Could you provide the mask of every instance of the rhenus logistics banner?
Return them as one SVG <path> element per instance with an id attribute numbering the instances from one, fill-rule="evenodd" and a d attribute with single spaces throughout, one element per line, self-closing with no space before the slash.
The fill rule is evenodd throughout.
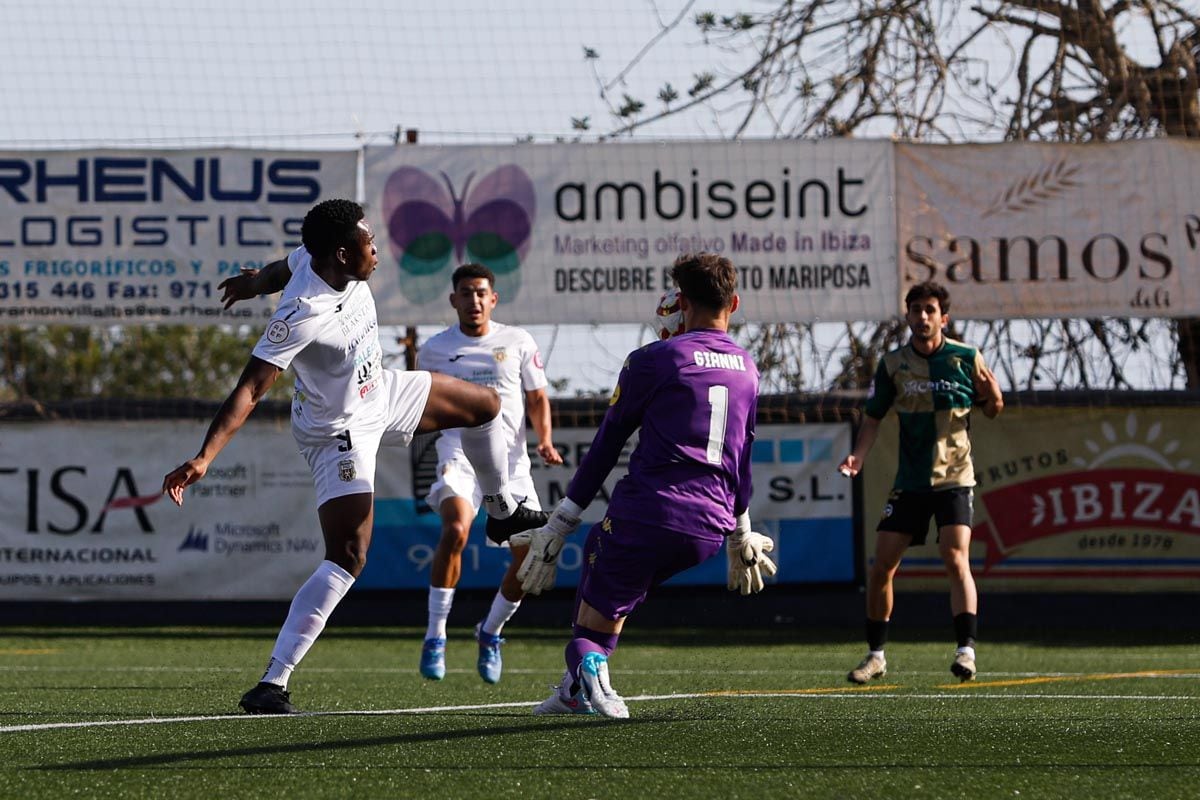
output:
<path id="1" fill-rule="evenodd" d="M 222 150 L 107 150 L 0 153 L 0 323 L 134 324 L 161 322 L 196 324 L 266 319 L 274 301 L 246 302 L 228 311 L 222 310 L 216 285 L 243 267 L 259 267 L 299 244 L 302 218 L 312 204 L 328 197 L 356 197 L 356 152 Z"/>
<path id="2" fill-rule="evenodd" d="M 381 266 L 371 278 L 382 323 L 446 323 L 454 317 L 447 301 L 452 271 L 464 261 L 481 261 L 494 271 L 505 319 L 518 323 L 647 322 L 659 294 L 670 285 L 667 270 L 678 254 L 706 250 L 729 256 L 738 268 L 742 319 L 759 322 L 885 319 L 898 313 L 892 143 L 829 139 L 819 142 L 769 141 L 698 143 L 367 148 L 364 193 L 377 236 Z"/>

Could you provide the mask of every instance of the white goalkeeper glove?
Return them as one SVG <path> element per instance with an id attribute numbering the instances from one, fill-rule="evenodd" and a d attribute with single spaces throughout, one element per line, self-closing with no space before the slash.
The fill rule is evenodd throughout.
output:
<path id="1" fill-rule="evenodd" d="M 553 588 L 556 577 L 558 559 L 566 539 L 579 526 L 582 508 L 565 497 L 557 506 L 544 526 L 511 536 L 509 540 L 511 546 L 528 546 L 529 550 L 517 574 L 525 593 L 537 595 L 547 589 Z"/>
<path id="2" fill-rule="evenodd" d="M 729 569 L 727 587 L 731 591 L 738 591 L 743 595 L 760 592 L 764 587 L 764 574 L 769 578 L 777 573 L 777 565 L 765 554 L 774 550 L 774 542 L 769 537 L 750 530 L 749 513 L 744 513 L 738 518 L 737 527 L 728 537 L 726 543 L 727 560 Z"/>

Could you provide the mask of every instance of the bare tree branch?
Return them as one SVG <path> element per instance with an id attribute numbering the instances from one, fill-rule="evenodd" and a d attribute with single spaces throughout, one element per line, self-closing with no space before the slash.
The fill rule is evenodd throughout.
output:
<path id="1" fill-rule="evenodd" d="M 1165 135 L 1200 138 L 1200 18 L 1194 4 L 1170 0 L 974 0 L 970 5 L 944 0 L 779 0 L 765 11 L 724 19 L 703 15 L 703 42 L 724 54 L 733 68 L 710 70 L 681 103 L 642 118 L 620 117 L 603 139 L 650 129 L 665 118 L 707 107 L 715 116 L 736 115 L 735 138 L 763 123 L 778 136 L 888 135 L 919 141 L 1017 140 L 1083 142 Z M 1128 387 L 1138 380 L 1200 387 L 1200 320 L 1010 320 L 967 329 L 982 335 L 989 358 L 1012 385 L 1070 387 Z M 836 337 L 820 326 L 745 326 L 771 384 L 809 390 L 865 386 L 881 351 L 903 340 L 903 326 L 862 324 L 839 327 Z M 643 48 L 604 89 L 628 80 L 648 50 Z M 1178 352 L 1158 354 L 1145 345 L 1149 334 L 1173 342 Z M 1128 368 L 1134 356 L 1152 375 L 1135 379 Z M 646 48 L 683 27 L 677 16 Z M 687 86 L 678 75 L 656 85 Z M 1140 31 L 1142 47 L 1130 47 L 1133 30 Z"/>

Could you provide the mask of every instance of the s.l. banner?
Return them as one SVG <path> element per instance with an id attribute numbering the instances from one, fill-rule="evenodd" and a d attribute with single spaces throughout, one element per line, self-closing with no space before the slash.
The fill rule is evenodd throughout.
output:
<path id="1" fill-rule="evenodd" d="M 774 582 L 794 584 L 852 583 L 856 577 L 851 483 L 837 474 L 836 465 L 850 449 L 850 424 L 759 425 L 752 455 L 755 490 L 750 509 L 754 529 L 769 535 L 777 545 L 772 557 L 780 568 Z M 422 449 L 431 455 L 433 446 L 417 441 L 407 460 L 402 450 L 387 454 L 395 463 L 382 460 L 377 485 L 375 530 L 367 566 L 356 585 L 360 588 L 424 588 L 429 586 L 430 567 L 440 534 L 440 517 L 422 501 L 433 473 L 428 464 L 422 465 Z M 585 454 L 596 431 L 589 428 L 557 428 L 553 437 L 566 463 L 560 467 L 543 467 L 532 451 L 534 481 L 542 508 L 551 509 L 564 495 L 580 458 Z M 510 561 L 509 549 L 490 545 L 483 532 L 483 513 L 476 520 L 462 557 L 461 588 L 496 588 Z M 609 494 L 626 470 L 637 437 L 629 441 L 601 494 L 588 506 L 581 529 L 567 541 L 560 559 L 557 586 L 577 585 L 587 527 L 603 519 Z M 671 585 L 724 585 L 726 574 L 725 556 L 720 555 L 670 580 Z"/>

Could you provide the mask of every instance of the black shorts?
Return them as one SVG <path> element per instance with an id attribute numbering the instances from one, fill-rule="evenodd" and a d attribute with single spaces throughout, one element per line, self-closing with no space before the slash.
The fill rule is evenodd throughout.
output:
<path id="1" fill-rule="evenodd" d="M 889 496 L 876 530 L 904 534 L 912 537 L 911 545 L 920 545 L 925 543 L 928 533 L 930 517 L 935 518 L 937 528 L 949 525 L 962 525 L 971 526 L 973 511 L 973 491 L 971 487 L 956 487 L 942 490 L 912 491 L 893 490 Z"/>

